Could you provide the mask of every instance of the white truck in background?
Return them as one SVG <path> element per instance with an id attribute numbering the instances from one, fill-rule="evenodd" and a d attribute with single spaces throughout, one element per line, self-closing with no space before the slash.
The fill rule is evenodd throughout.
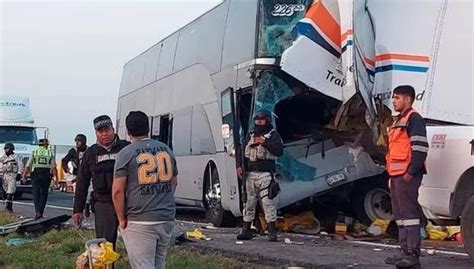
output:
<path id="1" fill-rule="evenodd" d="M 13 143 L 15 147 L 15 153 L 19 155 L 23 163 L 23 168 L 24 168 L 33 150 L 37 147 L 38 141 L 37 131 L 46 128 L 39 127 L 35 127 L 30 105 L 29 99 L 25 97 L 7 96 L 0 96 L 0 155 L 4 155 L 4 147 L 5 143 Z M 20 181 L 17 182 L 17 189 L 15 195 L 15 199 L 19 199 L 25 193 L 32 193 L 31 186 L 29 179 L 25 183 Z M 3 178 L 0 162 L 0 182 Z M 47 128 L 44 134 L 47 138 Z"/>
<path id="2" fill-rule="evenodd" d="M 358 83 L 358 89 L 369 106 L 370 114 L 376 115 L 379 134 L 388 126 L 384 125 L 383 110 L 391 107 L 391 90 L 400 85 L 412 85 L 416 90 L 415 109 L 422 114 L 427 123 L 427 136 L 430 147 L 426 163 L 428 173 L 424 177 L 420 191 L 419 201 L 427 218 L 438 225 L 461 225 L 465 247 L 470 256 L 474 258 L 474 92 L 472 76 L 473 72 L 473 1 L 452 0 L 408 1 L 369 1 L 354 1 L 354 44 L 356 79 Z M 376 106 L 382 103 L 386 106 Z"/>

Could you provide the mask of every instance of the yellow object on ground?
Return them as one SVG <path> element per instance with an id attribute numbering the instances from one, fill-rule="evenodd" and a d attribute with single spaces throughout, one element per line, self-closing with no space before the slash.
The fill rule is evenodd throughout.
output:
<path id="1" fill-rule="evenodd" d="M 192 238 L 202 240 L 206 240 L 207 238 L 202 232 L 199 228 L 197 228 L 192 231 L 190 231 L 186 232 L 186 237 L 188 238 Z"/>
<path id="2" fill-rule="evenodd" d="M 461 232 L 461 230 L 460 226 L 435 226 L 430 222 L 429 222 L 426 228 L 429 238 L 433 240 L 445 240 L 446 238 L 450 238 Z"/>
<path id="3" fill-rule="evenodd" d="M 347 228 L 348 228 L 346 223 L 340 222 L 336 222 L 335 225 L 335 233 L 337 234 L 341 234 L 343 235 L 347 233 Z"/>
<path id="4" fill-rule="evenodd" d="M 290 232 L 301 232 L 305 230 L 314 230 L 314 233 L 319 233 L 320 229 L 320 223 L 315 217 L 312 211 L 306 211 L 296 214 L 286 214 L 281 218 L 277 219 L 276 228 L 281 231 Z M 264 215 L 260 215 L 260 220 L 262 224 L 262 227 L 265 231 L 267 225 L 265 220 Z"/>
<path id="5" fill-rule="evenodd" d="M 120 256 L 120 255 L 113 250 L 113 244 L 109 242 L 105 242 L 100 244 L 100 248 L 102 249 L 102 254 L 98 256 L 95 260 L 93 265 L 93 269 L 100 269 L 104 268 L 108 265 L 113 263 L 113 262 L 117 261 Z"/>
<path id="6" fill-rule="evenodd" d="M 88 268 L 97 269 L 101 269 L 112 268 L 112 264 L 119 259 L 120 255 L 113 250 L 113 243 L 107 242 L 98 244 L 93 244 L 89 247 L 93 265 L 89 266 L 88 250 L 86 251 L 79 256 L 76 261 L 76 269 L 90 269 Z"/>
<path id="7" fill-rule="evenodd" d="M 379 226 L 382 230 L 383 233 L 385 233 L 389 225 L 390 221 L 391 220 L 380 219 L 376 219 L 372 222 L 371 226 Z"/>
<path id="8" fill-rule="evenodd" d="M 427 232 L 429 237 L 429 239 L 436 240 L 444 240 L 449 237 L 449 233 L 446 231 L 444 227 L 440 226 L 435 226 L 430 223 L 428 223 L 428 225 L 426 227 Z"/>
<path id="9" fill-rule="evenodd" d="M 449 236 L 450 237 L 451 237 L 461 232 L 461 227 L 459 226 L 446 226 L 446 231 L 448 232 Z"/>

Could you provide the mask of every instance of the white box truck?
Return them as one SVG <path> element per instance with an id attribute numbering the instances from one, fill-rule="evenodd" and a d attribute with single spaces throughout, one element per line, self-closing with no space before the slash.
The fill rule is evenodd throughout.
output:
<path id="1" fill-rule="evenodd" d="M 383 103 L 385 107 L 391 108 L 391 90 L 400 85 L 412 85 L 416 90 L 415 109 L 422 114 L 427 123 L 427 136 L 430 148 L 426 162 L 428 172 L 424 177 L 419 195 L 419 201 L 427 218 L 438 224 L 461 224 L 465 247 L 471 257 L 474 257 L 474 109 L 473 66 L 473 14 L 474 2 L 461 0 L 399 1 L 354 1 L 354 44 L 356 79 L 358 83 L 358 89 L 365 98 L 373 115 L 377 114 L 378 132 L 385 128 L 381 111 L 374 103 Z"/>
<path id="2" fill-rule="evenodd" d="M 0 155 L 4 155 L 4 147 L 5 143 L 13 143 L 15 147 L 15 153 L 19 155 L 23 163 L 24 168 L 33 150 L 37 147 L 38 141 L 38 136 L 37 131 L 44 129 L 35 126 L 30 106 L 29 99 L 25 97 L 7 96 L 0 96 Z M 24 183 L 18 180 L 17 185 L 17 189 L 15 195 L 15 199 L 19 199 L 25 193 L 31 193 L 31 185 L 29 179 Z M 1 167 L 2 164 L 0 162 L 0 179 L 3 179 Z M 47 136 L 47 130 L 43 135 Z"/>

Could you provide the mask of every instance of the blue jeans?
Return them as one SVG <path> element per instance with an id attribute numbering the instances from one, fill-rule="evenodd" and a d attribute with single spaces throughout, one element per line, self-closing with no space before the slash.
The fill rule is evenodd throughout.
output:
<path id="1" fill-rule="evenodd" d="M 174 228 L 174 221 L 169 221 L 157 224 L 148 224 L 128 223 L 126 228 L 121 230 L 122 237 L 124 241 L 131 266 L 134 269 L 165 269 L 165 264 L 167 247 L 170 241 L 171 235 Z"/>

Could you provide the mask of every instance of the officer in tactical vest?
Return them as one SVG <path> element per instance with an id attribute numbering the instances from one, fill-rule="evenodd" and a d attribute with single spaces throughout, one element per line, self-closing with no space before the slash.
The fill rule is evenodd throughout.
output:
<path id="1" fill-rule="evenodd" d="M 266 220 L 268 224 L 269 241 L 277 241 L 277 235 L 275 226 L 277 214 L 276 195 L 280 189 L 274 179 L 274 174 L 276 166 L 275 162 L 277 158 L 283 154 L 283 142 L 278 132 L 273 127 L 270 111 L 262 110 L 257 112 L 254 118 L 255 122 L 255 127 L 253 131 L 249 133 L 243 144 L 244 148 L 245 159 L 244 164 L 241 163 L 240 152 L 238 152 L 237 161 L 237 171 L 239 179 L 243 177 L 243 165 L 248 174 L 246 180 L 247 201 L 243 213 L 243 218 L 244 222 L 242 231 L 237 237 L 238 240 L 250 240 L 253 236 L 250 229 L 251 223 L 255 218 L 255 208 L 258 202 L 260 201 L 264 211 Z"/>
<path id="2" fill-rule="evenodd" d="M 91 195 L 91 208 L 94 213 L 95 219 L 95 229 L 97 238 L 104 238 L 115 245 L 117 237 L 117 228 L 119 223 L 117 218 L 112 200 L 112 188 L 114 167 L 116 156 L 119 151 L 130 143 L 124 140 L 120 140 L 116 134 L 110 117 L 106 115 L 102 115 L 93 120 L 97 140 L 96 144 L 89 147 L 85 152 L 79 167 L 74 201 L 73 220 L 74 224 L 78 226 L 81 224 L 88 194 L 88 190 L 92 180 L 93 191 Z"/>
<path id="3" fill-rule="evenodd" d="M 31 171 L 32 187 L 33 197 L 36 215 L 35 214 L 35 219 L 42 218 L 47 201 L 49 188 L 51 183 L 52 176 L 54 176 L 55 180 L 58 181 L 58 172 L 57 174 L 55 159 L 52 152 L 48 147 L 50 142 L 46 139 L 40 139 L 38 148 L 34 150 L 23 173 L 23 178 L 26 178 L 27 174 Z"/>
<path id="4" fill-rule="evenodd" d="M 13 214 L 13 207 L 12 209 L 13 201 L 13 197 L 16 190 L 16 181 L 21 178 L 22 163 L 18 155 L 14 154 L 15 146 L 11 143 L 6 143 L 4 147 L 4 155 L 0 157 L 0 162 L 2 163 L 3 181 L 3 189 L 5 193 L 6 205 L 5 209 L 9 212 Z"/>

